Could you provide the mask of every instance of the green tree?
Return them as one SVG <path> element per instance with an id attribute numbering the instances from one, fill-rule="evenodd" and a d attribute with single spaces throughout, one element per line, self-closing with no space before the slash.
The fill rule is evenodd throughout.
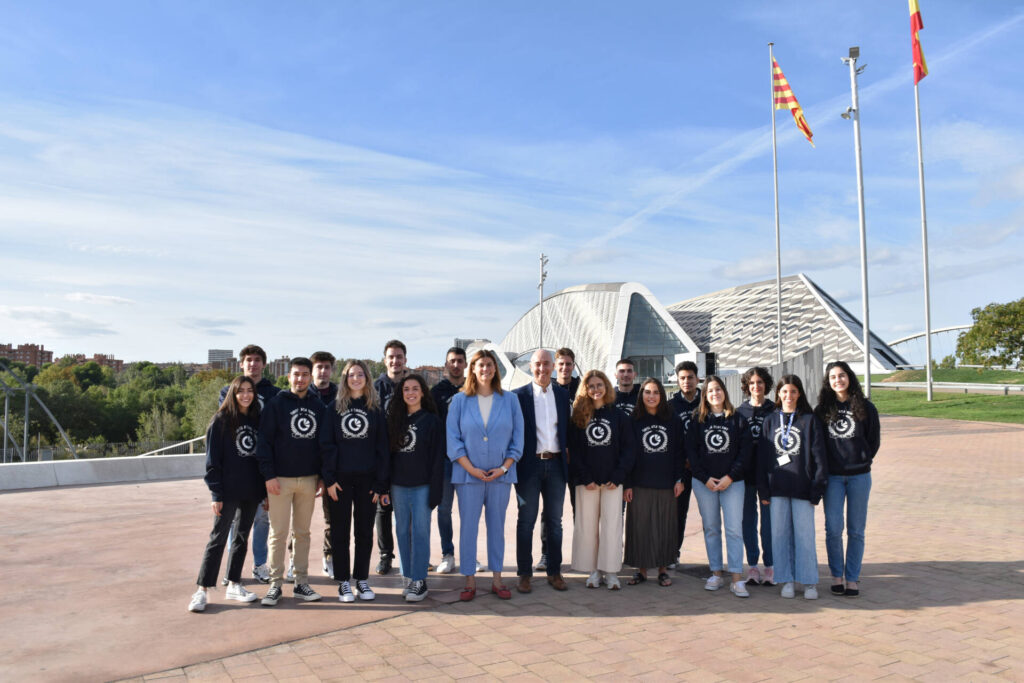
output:
<path id="1" fill-rule="evenodd" d="M 181 438 L 180 421 L 178 417 L 168 410 L 157 405 L 139 418 L 138 441 L 152 443 L 177 440 Z"/>
<path id="2" fill-rule="evenodd" d="M 187 380 L 184 391 L 185 411 L 181 426 L 185 438 L 192 438 L 204 435 L 207 427 L 214 413 L 219 406 L 219 396 L 221 388 L 230 382 L 233 376 L 230 372 L 223 370 L 199 372 Z"/>
<path id="3" fill-rule="evenodd" d="M 1003 304 L 993 303 L 983 308 L 975 308 L 971 312 L 974 323 L 970 330 L 960 334 L 957 343 L 957 354 L 961 364 L 979 364 L 989 367 L 993 365 L 1021 368 L 1024 363 L 1024 297 L 1015 301 Z"/>

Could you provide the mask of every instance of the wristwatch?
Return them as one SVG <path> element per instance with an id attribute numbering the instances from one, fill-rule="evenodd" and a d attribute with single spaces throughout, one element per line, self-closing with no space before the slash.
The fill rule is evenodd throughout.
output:
<path id="1" fill-rule="evenodd" d="M 500 468 L 503 472 L 503 473 L 507 474 L 509 470 L 508 468 L 503 465 L 501 465 Z"/>

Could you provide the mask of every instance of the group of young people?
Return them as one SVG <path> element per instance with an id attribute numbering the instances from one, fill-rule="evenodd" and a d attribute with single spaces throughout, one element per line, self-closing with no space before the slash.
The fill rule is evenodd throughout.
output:
<path id="1" fill-rule="evenodd" d="M 309 584 L 310 522 L 321 493 L 325 521 L 324 572 L 337 581 L 340 602 L 375 599 L 368 579 L 375 526 L 381 576 L 391 572 L 396 543 L 405 600 L 415 602 L 427 597 L 432 511 L 436 508 L 442 556 L 434 571 L 464 575 L 460 600 L 473 600 L 477 593 L 479 520 L 485 518 L 485 558 L 493 595 L 505 600 L 513 596 L 503 579 L 506 513 L 514 486 L 517 502 L 515 590 L 531 593 L 534 570 L 545 572 L 548 585 L 562 592 L 569 587 L 562 573 L 562 513 L 567 489 L 573 509 L 572 569 L 587 575 L 586 587 L 618 590 L 623 563 L 634 568 L 630 586 L 648 581 L 648 569 L 657 568 L 657 584 L 668 586 L 681 549 L 691 489 L 700 509 L 711 574 L 704 587 L 713 591 L 725 585 L 723 570 L 731 573 L 730 590 L 748 598 L 747 583 L 783 584 L 782 597 L 793 597 L 799 581 L 807 598 L 818 597 L 813 506 L 824 497 L 832 593 L 858 596 L 871 465 L 879 444 L 878 416 L 846 362 L 829 363 L 816 410 L 810 408 L 799 376 L 785 375 L 775 386 L 775 402 L 767 398 L 773 382 L 766 368 L 752 368 L 741 377 L 745 402 L 734 408 L 722 379 L 711 374 L 699 388 L 697 365 L 685 361 L 675 368 L 680 391 L 669 400 L 661 380 L 649 377 L 637 385 L 635 363 L 624 358 L 615 365 L 616 385 L 599 369 L 575 376 L 575 356 L 570 349 L 536 350 L 530 360 L 531 383 L 510 392 L 502 389 L 498 358 L 489 350 L 467 354 L 456 346 L 447 351 L 443 379 L 433 387 L 406 367 L 406 345 L 393 339 L 384 348 L 385 371 L 372 383 L 365 362 L 347 361 L 336 386 L 331 380 L 336 359 L 326 351 L 290 361 L 289 389 L 281 392 L 261 376 L 267 355 L 255 344 L 240 351 L 243 374 L 226 386 L 207 434 L 207 480 L 215 518 L 189 611 L 204 610 L 227 546 L 226 599 L 248 602 L 260 599 L 240 582 L 251 529 L 256 580 L 271 584 L 261 604 L 277 605 L 286 579 L 294 583 L 293 596 L 306 601 L 322 599 Z M 459 560 L 456 566 L 452 509 L 457 500 L 460 521 Z M 534 565 L 533 538 L 538 517 L 541 521 L 541 561 Z M 723 519 L 727 554 L 722 557 Z M 744 545 L 749 569 L 743 573 Z"/>

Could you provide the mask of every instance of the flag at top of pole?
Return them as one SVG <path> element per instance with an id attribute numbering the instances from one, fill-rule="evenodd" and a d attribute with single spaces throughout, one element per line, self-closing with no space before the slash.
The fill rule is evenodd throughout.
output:
<path id="1" fill-rule="evenodd" d="M 773 72 L 774 109 L 790 109 L 799 130 L 803 133 L 810 144 L 814 146 L 812 138 L 813 134 L 808 125 L 800 106 L 776 60 L 772 59 Z M 915 0 L 911 0 L 912 4 Z"/>
<path id="2" fill-rule="evenodd" d="M 912 48 L 915 85 L 928 74 L 927 64 L 925 59 L 919 37 L 919 32 L 923 27 L 923 22 L 919 7 L 918 0 L 909 0 L 910 20 L 912 32 Z"/>

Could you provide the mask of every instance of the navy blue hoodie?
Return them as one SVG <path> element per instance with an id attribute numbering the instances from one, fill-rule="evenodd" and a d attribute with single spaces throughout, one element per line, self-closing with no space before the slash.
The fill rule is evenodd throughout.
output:
<path id="1" fill-rule="evenodd" d="M 826 441 L 828 453 L 829 474 L 850 476 L 869 472 L 874 458 L 880 448 L 880 423 L 877 409 L 869 400 L 863 399 L 866 415 L 864 420 L 855 420 L 849 402 L 837 402 L 837 416 L 826 425 L 828 434 Z M 827 416 L 818 414 L 823 419 Z"/>
<path id="2" fill-rule="evenodd" d="M 757 445 L 760 439 L 763 421 L 766 416 L 777 410 L 775 403 L 765 398 L 761 405 L 754 407 L 747 398 L 736 411 L 747 420 L 749 426 L 753 448 L 752 456 L 747 471 L 745 480 L 748 485 L 756 487 L 757 483 Z"/>
<path id="3" fill-rule="evenodd" d="M 396 382 L 391 380 L 388 376 L 386 372 L 382 372 L 373 384 L 373 388 L 377 392 L 378 400 L 382 412 L 387 416 L 387 410 L 391 399 L 394 393 Z"/>
<path id="4" fill-rule="evenodd" d="M 636 460 L 633 468 L 627 477 L 626 488 L 637 487 L 656 489 L 672 489 L 677 481 L 683 476 L 685 457 L 683 433 L 681 422 L 673 417 L 666 422 L 645 411 L 632 420 L 636 447 Z"/>
<path id="5" fill-rule="evenodd" d="M 338 392 L 338 385 L 332 382 L 329 382 L 326 390 L 321 390 L 314 384 L 310 384 L 309 391 L 317 395 L 326 406 L 333 409 L 333 404 Z"/>
<path id="6" fill-rule="evenodd" d="M 387 428 L 384 415 L 378 409 L 368 410 L 365 397 L 351 399 L 345 412 L 339 414 L 335 402 L 326 407 L 335 447 L 332 457 L 324 458 L 322 476 L 326 488 L 337 482 L 338 474 L 372 474 L 374 478 L 373 490 L 377 493 L 384 493 L 387 489 L 389 450 Z"/>
<path id="7" fill-rule="evenodd" d="M 628 392 L 623 392 L 617 389 L 615 393 L 615 407 L 631 416 L 635 409 L 639 396 L 640 385 L 634 384 L 633 388 Z"/>
<path id="8" fill-rule="evenodd" d="M 445 453 L 445 429 L 437 415 L 423 410 L 418 410 L 407 418 L 406 432 L 397 451 L 391 451 L 390 470 L 390 485 L 409 487 L 429 486 L 428 501 L 431 508 L 437 507 L 441 499 L 443 480 Z"/>
<path id="9" fill-rule="evenodd" d="M 460 391 L 461 386 L 456 386 L 446 377 L 436 384 L 430 391 L 433 399 L 438 411 L 438 415 L 443 425 L 446 421 L 448 412 L 448 408 L 452 398 Z"/>
<path id="10" fill-rule="evenodd" d="M 692 401 L 687 401 L 681 391 L 673 395 L 669 400 L 669 406 L 680 419 L 685 433 L 689 427 L 692 419 L 692 413 L 699 407 L 701 394 L 698 388 Z"/>
<path id="11" fill-rule="evenodd" d="M 735 412 L 731 416 L 709 414 L 702 423 L 695 416 L 686 434 L 687 456 L 693 478 L 705 484 L 709 478 L 721 478 L 727 475 L 734 481 L 743 481 L 751 457 L 752 443 L 748 424 L 742 416 Z"/>
<path id="12" fill-rule="evenodd" d="M 217 414 L 207 430 L 206 474 L 204 479 L 211 492 L 213 501 L 260 501 L 266 497 L 265 483 L 255 456 L 257 447 L 259 418 L 253 409 L 236 429 L 231 429 L 224 414 Z"/>
<path id="13" fill-rule="evenodd" d="M 758 443 L 758 495 L 760 500 L 769 500 L 773 496 L 803 499 L 815 504 L 819 502 L 827 485 L 828 472 L 824 429 L 820 421 L 813 413 L 785 414 L 781 410 L 768 415 L 763 422 L 761 437 Z"/>
<path id="14" fill-rule="evenodd" d="M 290 391 L 282 391 L 266 403 L 262 411 L 259 432 L 258 458 L 261 472 L 266 481 L 276 477 L 320 476 L 324 460 L 334 457 L 333 434 L 328 421 L 327 408 L 313 392 L 307 391 L 303 399 Z"/>
<path id="15" fill-rule="evenodd" d="M 605 405 L 595 411 L 587 425 L 581 429 L 571 420 L 568 427 L 568 437 L 570 457 L 570 471 L 575 485 L 586 485 L 594 483 L 601 485 L 611 482 L 617 485 L 625 484 L 627 473 L 632 471 L 635 461 L 635 441 L 631 418 L 613 405 Z"/>

